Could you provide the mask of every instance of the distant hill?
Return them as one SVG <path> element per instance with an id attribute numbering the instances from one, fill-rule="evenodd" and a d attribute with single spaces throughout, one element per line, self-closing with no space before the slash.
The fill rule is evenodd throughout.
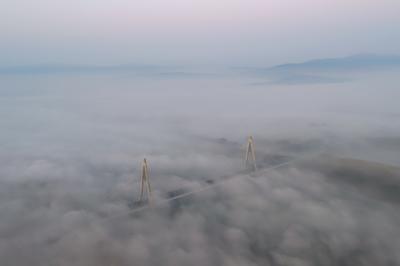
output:
<path id="1" fill-rule="evenodd" d="M 254 85 L 273 84 L 311 84 L 334 83 L 348 82 L 356 78 L 356 74 L 368 71 L 377 71 L 395 69 L 400 69 L 400 55 L 387 55 L 365 54 L 360 54 L 345 57 L 320 59 L 307 61 L 299 63 L 291 63 L 273 66 L 274 67 L 262 67 L 256 68 L 252 67 L 246 68 L 235 68 L 245 74 L 255 75 L 259 77 L 268 79 L 268 81 L 254 83 Z"/>
<path id="2" fill-rule="evenodd" d="M 148 65 L 121 65 L 103 66 L 81 65 L 69 65 L 53 64 L 51 65 L 27 65 L 7 67 L 0 67 L 0 74 L 43 74 L 66 73 L 91 73 L 114 72 L 119 72 L 124 71 L 128 72 L 145 73 L 159 73 L 165 71 L 177 71 L 173 68 L 160 66 Z"/>
<path id="3" fill-rule="evenodd" d="M 347 69 L 359 70 L 372 68 L 391 67 L 400 67 L 400 55 L 387 55 L 365 54 L 359 54 L 346 57 L 320 59 L 312 60 L 300 63 L 293 63 L 278 65 L 268 69 L 271 71 L 280 70 L 299 70 L 301 69 L 318 70 L 330 69 L 335 70 L 349 70 Z"/>
<path id="4" fill-rule="evenodd" d="M 308 84 L 335 83 L 346 82 L 354 78 L 352 73 L 367 71 L 373 71 L 400 68 L 400 55 L 359 54 L 345 57 L 318 59 L 297 63 L 290 63 L 278 65 L 270 67 L 243 67 L 231 69 L 230 74 L 233 70 L 235 74 L 255 75 L 258 77 L 265 78 L 268 80 L 255 83 L 253 85 L 261 85 L 266 83 L 281 84 Z M 129 75 L 137 75 L 167 77 L 172 78 L 211 77 L 220 75 L 225 72 L 214 71 L 207 68 L 207 70 L 184 66 L 168 66 L 132 64 L 95 66 L 96 65 L 79 65 L 46 64 L 42 65 L 27 65 L 4 67 L 0 67 L 0 75 L 9 75 L 66 74 L 93 74 L 116 73 L 129 73 Z"/>
<path id="5" fill-rule="evenodd" d="M 51 64 L 45 64 L 41 65 L 25 65 L 6 67 L 0 67 L 0 75 L 42 75 L 65 74 L 95 74 L 124 73 L 135 76 L 147 76 L 169 78 L 182 78 L 205 77 L 212 77 L 217 75 L 219 73 L 207 72 L 191 67 L 180 66 L 144 65 L 135 64 L 115 65 L 105 65 L 101 66 L 91 65 L 73 65 Z"/>

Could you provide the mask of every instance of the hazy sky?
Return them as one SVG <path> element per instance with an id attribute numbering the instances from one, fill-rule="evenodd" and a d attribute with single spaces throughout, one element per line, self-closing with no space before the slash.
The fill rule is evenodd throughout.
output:
<path id="1" fill-rule="evenodd" d="M 290 61 L 296 61 L 319 57 L 340 56 L 358 53 L 400 53 L 400 1 L 396 0 L 220 0 L 39 0 L 0 0 L 0 65 L 5 66 L 9 65 L 49 63 L 110 64 L 128 63 L 149 64 L 193 64 L 268 65 Z"/>

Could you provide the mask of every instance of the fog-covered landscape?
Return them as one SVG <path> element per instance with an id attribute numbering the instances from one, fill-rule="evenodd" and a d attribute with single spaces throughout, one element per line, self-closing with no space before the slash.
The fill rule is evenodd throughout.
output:
<path id="1" fill-rule="evenodd" d="M 0 0 L 0 266 L 376 266 L 400 266 L 400 34 L 400 0 L 148 0 L 144 1 L 130 0 Z"/>
<path id="2" fill-rule="evenodd" d="M 0 155 L 0 257 L 3 265 L 393 265 L 399 264 L 400 226 L 400 155 L 398 91 L 399 72 L 397 67 L 381 68 L 346 72 L 346 80 L 331 82 L 324 80 L 274 82 L 276 76 L 248 70 L 226 69 L 207 74 L 196 68 L 188 74 L 159 69 L 138 73 L 133 70 L 102 72 L 63 71 L 46 73 L 3 73 L 0 77 L 1 150 Z M 148 159 L 155 206 L 137 211 L 135 201 L 139 198 L 140 164 L 144 157 Z M 254 172 L 243 171 L 246 139 L 250 135 L 254 136 L 258 170 Z M 190 195 L 166 202 L 167 198 L 194 191 Z M 323 75 L 343 76 L 335 68 Z M 283 74 L 289 78 L 293 73 L 288 71 Z M 273 167 L 290 161 L 282 167 Z"/>

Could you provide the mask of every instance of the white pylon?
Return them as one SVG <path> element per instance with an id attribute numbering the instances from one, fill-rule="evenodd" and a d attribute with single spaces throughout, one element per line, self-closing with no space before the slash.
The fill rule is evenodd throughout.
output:
<path id="1" fill-rule="evenodd" d="M 146 158 L 145 157 L 142 163 L 141 180 L 141 188 L 139 201 L 142 201 L 143 199 L 144 191 L 146 186 L 148 202 L 151 204 L 152 203 L 152 199 L 151 188 L 149 180 L 149 170 Z"/>
<path id="2" fill-rule="evenodd" d="M 248 168 L 250 164 L 254 170 L 255 171 L 257 170 L 255 152 L 253 136 L 249 136 L 248 138 L 246 150 L 245 161 L 246 168 Z"/>

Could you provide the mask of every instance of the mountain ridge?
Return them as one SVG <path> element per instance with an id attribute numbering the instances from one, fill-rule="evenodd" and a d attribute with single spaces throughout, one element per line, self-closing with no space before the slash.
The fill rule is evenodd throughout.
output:
<path id="1" fill-rule="evenodd" d="M 289 63 L 277 65 L 269 68 L 267 68 L 271 70 L 307 68 L 311 69 L 316 68 L 347 68 L 363 68 L 388 66 L 400 66 L 400 55 L 390 55 L 368 54 L 357 54 L 344 57 L 328 58 L 323 58 L 310 60 L 298 63 Z"/>

